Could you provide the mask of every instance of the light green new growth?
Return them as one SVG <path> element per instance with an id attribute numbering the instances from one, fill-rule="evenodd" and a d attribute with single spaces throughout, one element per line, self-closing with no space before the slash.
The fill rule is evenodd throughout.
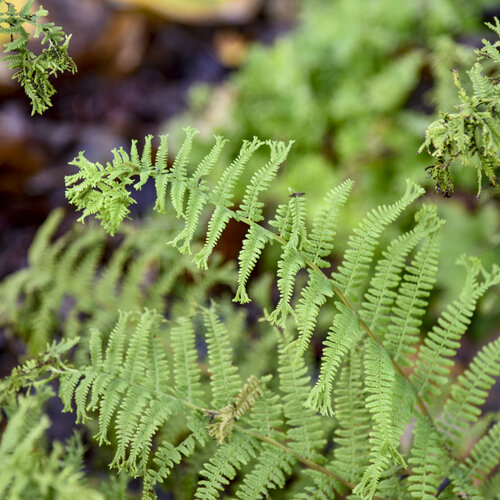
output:
<path id="1" fill-rule="evenodd" d="M 31 13 L 34 0 L 28 0 L 24 6 L 18 11 L 14 5 L 4 0 L 0 0 L 0 34 L 7 34 L 11 40 L 3 45 L 5 54 L 0 60 L 7 62 L 10 69 L 14 70 L 13 79 L 17 80 L 24 89 L 31 102 L 32 110 L 32 115 L 36 113 L 41 114 L 52 105 L 51 98 L 56 91 L 50 82 L 50 77 L 65 71 L 76 73 L 76 65 L 68 54 L 68 47 L 71 36 L 66 35 L 60 27 L 56 26 L 51 22 L 42 23 L 42 18 L 49 13 L 41 6 L 36 12 Z M 34 28 L 33 38 L 37 38 L 42 35 L 41 45 L 46 45 L 38 56 L 28 48 L 28 43 L 31 37 L 24 25 L 31 24 Z"/>

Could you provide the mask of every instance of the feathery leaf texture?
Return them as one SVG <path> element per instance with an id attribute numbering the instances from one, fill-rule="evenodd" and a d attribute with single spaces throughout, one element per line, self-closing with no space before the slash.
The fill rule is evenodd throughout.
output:
<path id="1" fill-rule="evenodd" d="M 347 480 L 355 484 L 360 480 L 369 463 L 370 444 L 367 438 L 371 428 L 371 417 L 362 397 L 363 389 L 363 353 L 360 346 L 354 346 L 346 358 L 340 370 L 338 381 L 334 388 L 333 398 L 335 409 L 335 414 L 338 424 L 335 430 L 335 441 L 337 446 L 334 452 L 334 465 Z"/>
<path id="2" fill-rule="evenodd" d="M 50 454 L 44 447 L 44 434 L 50 425 L 50 420 L 43 412 L 43 403 L 54 394 L 47 386 L 34 395 L 18 397 L 15 410 L 10 408 L 7 427 L 3 430 L 0 445 L 0 458 L 2 465 L 0 473 L 0 496 L 6 500 L 17 500 L 23 498 L 49 498 L 49 496 L 62 500 L 69 500 L 76 495 L 93 500 L 105 500 L 104 496 L 98 489 L 86 484 L 82 468 L 83 447 L 80 442 L 74 439 L 67 442 L 65 446 L 55 440 Z"/>
<path id="3" fill-rule="evenodd" d="M 460 375 L 456 383 L 452 385 L 449 397 L 445 403 L 444 410 L 444 419 L 445 423 L 443 430 L 445 437 L 452 438 L 460 434 L 478 419 L 481 412 L 479 408 L 484 404 L 491 388 L 495 382 L 495 378 L 500 376 L 500 337 L 485 346 L 474 358 L 463 375 Z"/>
<path id="4" fill-rule="evenodd" d="M 168 321 L 152 309 L 142 310 L 141 277 L 150 257 L 159 251 L 144 245 L 136 258 L 125 251 L 98 272 L 100 252 L 86 254 L 87 242 L 67 249 L 67 262 L 79 262 L 90 274 L 105 278 L 105 286 L 96 287 L 97 297 L 120 288 L 131 307 L 121 313 L 109 336 L 110 327 L 89 323 L 92 332 L 84 335 L 88 356 L 75 357 L 76 368 L 59 353 L 40 365 L 34 362 L 13 372 L 12 379 L 1 391 L 9 399 L 19 388 L 60 379 L 59 395 L 68 411 L 75 405 L 79 423 L 98 417 L 97 442 L 113 445 L 112 467 L 143 479 L 143 498 L 152 498 L 159 483 L 176 483 L 178 475 L 170 473 L 177 465 L 195 498 L 219 498 L 228 487 L 237 498 L 260 498 L 292 481 L 299 498 L 309 492 L 323 499 L 350 492 L 352 498 L 432 496 L 449 486 L 447 493 L 467 492 L 475 499 L 481 489 L 472 482 L 485 480 L 495 464 L 485 456 L 488 445 L 496 449 L 497 430 L 491 430 L 463 465 L 450 454 L 450 438 L 463 439 L 470 423 L 475 421 L 498 368 L 498 342 L 485 348 L 453 387 L 440 425 L 432 421 L 426 402 L 450 379 L 450 360 L 482 294 L 500 281 L 498 266 L 487 272 L 475 258 L 461 258 L 468 274 L 461 295 L 447 310 L 424 340 L 408 381 L 399 365 L 411 364 L 436 273 L 441 222 L 433 206 L 420 207 L 413 226 L 382 248 L 377 248 L 384 232 L 424 190 L 410 181 L 400 201 L 373 209 L 352 232 L 341 265 L 328 276 L 324 272 L 332 259 L 336 222 L 353 186 L 349 180 L 329 192 L 309 231 L 306 214 L 307 196 L 292 190 L 270 218 L 261 199 L 289 153 L 290 143 L 245 141 L 238 155 L 211 188 L 210 171 L 222 156 L 225 140 L 219 137 L 207 155 L 193 169 L 188 158 L 196 131 L 186 128 L 186 140 L 171 168 L 167 163 L 167 136 L 162 136 L 154 162 L 152 137 L 148 137 L 141 155 L 134 141 L 130 153 L 118 149 L 105 168 L 79 157 L 80 172 L 68 178 L 68 197 L 86 215 L 95 213 L 109 233 L 117 232 L 133 200 L 130 193 L 152 179 L 157 189 L 156 211 L 171 211 L 185 223 L 182 229 L 166 237 L 183 254 L 191 254 L 199 235 L 205 234 L 205 246 L 191 257 L 193 264 L 203 269 L 230 219 L 249 225 L 239 256 L 236 301 L 248 302 L 247 283 L 268 242 L 282 247 L 276 270 L 279 299 L 270 312 L 265 311 L 266 327 L 277 334 L 278 342 L 260 338 L 258 348 L 272 350 L 252 367 L 244 362 L 258 359 L 241 347 L 242 335 L 231 331 L 241 321 L 226 304 L 206 306 L 206 292 L 184 296 L 187 300 L 168 311 Z M 233 205 L 234 186 L 255 152 L 268 146 L 270 159 L 252 176 L 240 206 Z M 304 354 L 324 312 L 330 320 L 317 372 L 309 376 Z M 49 242 L 58 221 L 50 223 L 32 250 L 32 265 L 41 265 L 46 255 L 55 262 L 68 240 Z M 409 451 L 400 445 L 410 420 L 416 419 L 415 439 Z M 152 295 L 162 310 L 161 292 L 173 278 L 166 275 Z M 22 291 L 24 276 L 13 280 L 8 289 Z M 208 208 L 213 211 L 204 230 L 201 221 Z M 116 284 L 122 268 L 131 273 Z M 274 382 L 268 370 L 277 370 L 278 380 Z M 200 480 L 189 466 L 202 470 Z M 405 474 L 418 478 L 402 482 Z"/>
<path id="5" fill-rule="evenodd" d="M 438 489 L 443 480 L 448 476 L 449 463 L 445 452 L 440 442 L 439 438 L 428 419 L 422 416 L 416 419 L 414 434 L 414 443 L 411 455 L 407 462 L 412 466 L 413 474 L 408 478 L 411 484 L 409 490 L 413 498 L 425 500 L 431 500 L 435 498 L 438 493 Z"/>
<path id="6" fill-rule="evenodd" d="M 368 395 L 366 399 L 366 405 L 373 417 L 373 426 L 369 436 L 370 444 L 370 465 L 365 471 L 362 479 L 354 489 L 353 493 L 371 497 L 374 495 L 383 472 L 391 459 L 406 468 L 404 460 L 398 451 L 400 437 L 396 434 L 398 429 L 394 424 L 394 417 L 398 410 L 394 406 L 393 387 L 395 383 L 396 375 L 388 354 L 382 346 L 368 338 L 364 361 L 366 377 L 365 384 Z"/>
<path id="7" fill-rule="evenodd" d="M 319 410 L 322 414 L 329 415 L 333 415 L 332 402 L 331 395 L 336 374 L 342 361 L 347 354 L 360 337 L 361 331 L 358 318 L 352 311 L 342 304 L 337 307 L 339 307 L 339 312 L 335 317 L 334 322 L 328 333 L 327 339 L 325 340 L 319 378 L 310 394 L 306 403 L 308 407 Z"/>
<path id="8" fill-rule="evenodd" d="M 29 251 L 29 267 L 11 275 L 0 284 L 0 324 L 25 339 L 29 354 L 41 353 L 52 336 L 61 335 L 67 338 L 80 337 L 87 340 L 89 331 L 94 328 L 104 331 L 109 330 L 117 320 L 119 309 L 126 311 L 139 310 L 146 306 L 163 312 L 166 307 L 164 299 L 167 295 L 178 304 L 189 303 L 191 299 L 204 296 L 207 289 L 215 283 L 231 285 L 235 268 L 229 263 L 222 266 L 217 265 L 202 273 L 193 263 L 189 256 L 180 256 L 176 250 L 165 245 L 165 235 L 172 235 L 171 225 L 159 220 L 151 220 L 147 226 L 142 228 L 124 224 L 120 229 L 120 242 L 111 242 L 100 228 L 94 226 L 86 227 L 77 226 L 54 239 L 65 213 L 60 208 L 51 213 L 37 233 Z M 87 357 L 87 342 L 83 341 L 78 348 L 82 359 Z M 192 277 L 196 284 L 187 286 Z"/>
<path id="9" fill-rule="evenodd" d="M 19 11 L 11 2 L 5 2 L 8 10 L 0 12 L 0 34 L 10 35 L 10 41 L 4 44 L 4 55 L 1 60 L 7 62 L 10 69 L 14 70 L 13 79 L 18 81 L 31 101 L 32 115 L 36 113 L 41 114 L 52 105 L 51 98 L 56 91 L 50 82 L 50 77 L 66 71 L 76 73 L 76 65 L 67 52 L 71 35 L 66 35 L 60 27 L 56 26 L 51 22 L 42 21 L 48 13 L 41 5 L 36 11 L 32 12 L 34 0 L 27 0 L 26 4 Z M 43 34 L 41 45 L 46 45 L 37 56 L 28 46 L 31 37 L 24 25 L 31 25 L 36 28 L 32 37 L 37 38 Z"/>
<path id="10" fill-rule="evenodd" d="M 432 123 L 426 131 L 426 138 L 419 151 L 426 149 L 433 158 L 434 164 L 427 168 L 436 185 L 436 191 L 441 192 L 446 196 L 451 196 L 454 188 L 450 167 L 456 158 L 464 165 L 475 168 L 478 180 L 478 196 L 482 191 L 482 175 L 486 176 L 491 186 L 497 186 L 497 170 L 500 158 L 500 119 L 498 115 L 500 108 L 500 81 L 498 77 L 498 70 L 500 66 L 500 39 L 493 44 L 483 38 L 483 47 L 476 51 L 476 62 L 468 73 L 473 89 L 472 95 L 468 95 L 461 83 L 458 73 L 455 69 L 453 75 L 460 103 L 456 113 L 441 113 L 440 119 Z M 500 38 L 500 21 L 495 17 L 495 24 L 485 23 Z M 495 71 L 488 71 L 482 64 L 486 59 Z"/>

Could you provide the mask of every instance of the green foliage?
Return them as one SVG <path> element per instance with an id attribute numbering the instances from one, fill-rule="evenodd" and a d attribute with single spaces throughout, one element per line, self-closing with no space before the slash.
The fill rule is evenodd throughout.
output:
<path id="1" fill-rule="evenodd" d="M 29 266 L 0 284 L 0 319 L 10 335 L 23 335 L 31 357 L 0 382 L 0 400 L 9 420 L 0 445 L 5 486 L 30 496 L 22 487 L 38 488 L 42 466 L 53 490 L 36 490 L 37 497 L 55 498 L 64 486 L 89 498 L 124 498 L 129 478 L 138 478 L 144 499 L 154 499 L 162 489 L 176 498 L 275 498 L 402 498 L 494 498 L 499 485 L 500 437 L 498 415 L 481 412 L 500 369 L 500 342 L 487 342 L 462 375 L 455 377 L 454 358 L 481 299 L 500 283 L 500 266 L 484 266 L 477 258 L 461 257 L 466 279 L 453 268 L 453 280 L 463 280 L 437 321 L 434 288 L 443 284 L 438 271 L 441 241 L 446 259 L 453 243 L 442 237 L 445 227 L 435 206 L 416 201 L 425 191 L 409 179 L 400 199 L 387 201 L 392 189 L 401 190 L 401 164 L 420 168 L 423 160 L 413 155 L 423 131 L 421 112 L 402 108 L 416 89 L 420 73 L 430 62 L 439 85 L 436 97 L 450 102 L 443 60 L 467 62 L 467 51 L 443 37 L 433 53 L 426 44 L 436 35 L 475 27 L 473 13 L 484 2 L 464 3 L 437 0 L 422 6 L 390 0 L 368 3 L 357 0 L 315 1 L 303 8 L 303 28 L 268 51 L 254 50 L 246 69 L 236 79 L 239 106 L 234 112 L 231 143 L 219 135 L 207 150 L 194 140 L 198 130 L 188 127 L 172 162 L 167 161 L 171 139 L 146 137 L 142 152 L 134 140 L 129 151 L 119 148 L 108 163 L 92 163 L 82 153 L 71 163 L 78 171 L 66 178 L 67 198 L 81 213 L 80 221 L 94 215 L 114 242 L 94 226 L 76 228 L 54 239 L 62 214 L 56 211 L 41 228 L 29 254 Z M 79 466 L 66 467 L 65 456 L 76 457 L 72 445 L 39 451 L 38 444 L 46 427 L 42 407 L 49 394 L 48 384 L 58 380 L 58 396 L 79 425 L 94 435 L 94 446 L 120 479 L 93 489 L 83 481 Z M 322 198 L 301 179 L 309 173 L 331 186 L 326 159 L 354 177 L 360 164 L 368 165 L 356 186 L 347 178 Z M 136 191 L 149 181 L 155 184 L 154 218 L 141 227 L 127 222 Z M 216 255 L 218 244 L 237 226 L 248 228 L 238 250 L 238 272 Z M 471 75 L 474 93 L 495 97 L 496 80 L 482 75 L 476 65 Z M 485 42 L 478 62 L 499 56 L 496 47 Z M 378 205 L 359 218 L 359 194 Z M 270 136 L 273 140 L 238 140 L 255 134 Z M 466 127 L 463 140 L 473 141 L 475 130 Z M 233 303 L 226 296 L 222 285 L 232 285 Z M 23 422 L 33 407 L 36 422 Z M 268 203 L 272 192 L 279 193 L 279 203 Z M 273 272 L 255 279 L 264 266 Z M 299 165 L 300 179 L 291 182 Z"/>
<path id="2" fill-rule="evenodd" d="M 76 65 L 68 54 L 68 47 L 71 36 L 66 35 L 60 27 L 56 26 L 51 22 L 43 22 L 42 18 L 49 13 L 41 6 L 35 13 L 31 12 L 35 0 L 28 0 L 24 6 L 18 11 L 14 5 L 6 0 L 0 0 L 0 7 L 8 7 L 5 11 L 0 12 L 0 34 L 10 35 L 10 41 L 4 44 L 4 50 L 6 54 L 2 58 L 14 72 L 13 77 L 24 89 L 31 102 L 32 110 L 32 115 L 36 113 L 41 114 L 51 106 L 51 98 L 55 92 L 49 78 L 65 71 L 76 72 Z M 26 24 L 34 26 L 33 38 L 37 38 L 42 35 L 41 45 L 46 45 L 37 56 L 28 46 L 31 37 L 25 26 Z"/>
<path id="3" fill-rule="evenodd" d="M 64 446 L 59 442 L 55 442 L 51 451 L 47 453 L 44 441 L 44 433 L 50 425 L 50 420 L 42 411 L 42 404 L 52 395 L 52 391 L 45 387 L 35 395 L 18 397 L 16 406 L 5 407 L 8 417 L 8 423 L 3 433 L 0 445 L 0 458 L 2 465 L 0 476 L 0 496 L 6 500 L 14 500 L 28 498 L 67 500 L 79 495 L 90 500 L 105 500 L 106 496 L 86 483 L 84 477 L 82 460 L 84 449 L 76 436 Z"/>
<path id="4" fill-rule="evenodd" d="M 481 192 L 482 176 L 485 175 L 492 186 L 496 186 L 497 182 L 496 170 L 500 161 L 500 119 L 498 115 L 500 108 L 500 78 L 499 74 L 500 60 L 500 39 L 493 44 L 483 38 L 483 47 L 476 51 L 476 62 L 468 73 L 473 88 L 472 95 L 468 94 L 461 84 L 458 72 L 455 70 L 453 74 L 460 102 L 455 113 L 441 113 L 440 119 L 430 125 L 426 133 L 426 139 L 420 150 L 427 148 L 435 163 L 428 168 L 430 175 L 436 182 L 436 190 L 441 192 L 446 196 L 453 194 L 454 186 L 450 171 L 450 165 L 457 160 L 463 165 L 475 168 L 478 179 L 478 197 Z M 495 17 L 495 24 L 485 23 L 500 37 L 500 21 Z"/>
<path id="5" fill-rule="evenodd" d="M 87 337 L 91 328 L 108 329 L 116 322 L 118 309 L 132 311 L 148 306 L 160 312 L 166 311 L 167 306 L 181 309 L 192 302 L 202 300 L 215 283 L 231 285 L 234 268 L 230 263 L 212 266 L 211 270 L 202 274 L 188 257 L 182 256 L 165 244 L 165 237 L 172 233 L 172 221 L 154 219 L 144 226 L 124 225 L 120 228 L 119 241 L 110 242 L 103 231 L 93 225 L 85 230 L 76 226 L 53 241 L 64 214 L 62 210 L 55 210 L 38 231 L 28 255 L 28 267 L 6 278 L 0 285 L 0 325 L 8 328 L 9 334 L 22 338 L 26 342 L 29 353 L 35 354 L 41 351 L 57 334 L 66 338 Z"/>
<path id="6" fill-rule="evenodd" d="M 354 184 L 349 180 L 328 192 L 315 217 L 307 216 L 307 195 L 292 189 L 271 217 L 262 199 L 292 146 L 281 142 L 247 141 L 220 176 L 208 173 L 222 155 L 225 141 L 219 137 L 202 161 L 192 165 L 189 154 L 196 131 L 187 128 L 185 142 L 170 169 L 166 160 L 167 138 L 162 136 L 154 162 L 151 136 L 147 138 L 141 155 L 134 140 L 130 153 L 120 149 L 105 167 L 88 161 L 82 153 L 73 163 L 81 170 L 67 178 L 67 198 L 86 216 L 94 214 L 108 232 L 119 234 L 136 190 L 150 179 L 157 187 L 156 212 L 173 212 L 182 224 L 152 236 L 140 231 L 135 261 L 160 254 L 173 263 L 172 246 L 208 276 L 217 259 L 210 256 L 230 220 L 249 226 L 238 256 L 240 271 L 232 275 L 237 284 L 235 300 L 245 304 L 252 300 L 251 273 L 261 260 L 263 248 L 272 244 L 280 248 L 274 274 L 279 298 L 264 311 L 258 343 L 242 330 L 233 306 L 222 298 L 220 306 L 206 304 L 206 287 L 200 295 L 180 294 L 187 302 L 165 311 L 163 298 L 152 293 L 154 283 L 133 291 L 141 279 L 124 280 L 110 307 L 128 307 L 110 322 L 98 324 L 91 309 L 76 331 L 85 338 L 71 337 L 13 371 L 0 388 L 3 400 L 13 401 L 20 387 L 40 387 L 56 377 L 59 381 L 59 395 L 67 411 L 76 410 L 76 420 L 93 428 L 98 445 L 111 448 L 110 467 L 142 479 L 143 498 L 154 498 L 158 487 L 178 492 L 180 475 L 193 484 L 193 498 L 261 498 L 280 488 L 296 497 L 421 498 L 465 493 L 475 498 L 487 498 L 481 491 L 498 460 L 498 425 L 486 429 L 490 418 L 479 410 L 500 371 L 498 341 L 489 342 L 456 382 L 450 375 L 453 357 L 482 295 L 500 282 L 500 266 L 487 271 L 476 258 L 461 258 L 467 274 L 460 293 L 430 330 L 423 326 L 436 273 L 442 222 L 432 204 L 417 209 L 414 224 L 385 244 L 382 237 L 424 191 L 410 180 L 399 201 L 370 210 L 349 236 L 341 261 L 332 272 L 324 273 L 332 258 L 336 226 Z M 67 253 L 71 262 L 88 262 L 83 250 L 79 259 L 70 236 L 48 244 L 60 217 L 56 213 L 40 232 L 30 252 L 32 267 L 42 258 L 63 261 Z M 105 263 L 100 273 L 96 271 L 98 257 L 90 257 L 94 291 L 105 276 L 113 277 L 105 289 L 114 291 L 122 264 Z M 12 309 L 27 307 L 19 298 L 23 272 L 10 278 L 3 287 Z M 476 423 L 485 432 L 469 455 L 462 458 L 460 444 Z M 232 202 L 238 178 L 248 166 L 255 168 L 240 204 Z M 321 339 L 324 345 L 317 365 L 309 359 L 309 344 Z M 416 422 L 411 445 L 404 447 L 400 443 L 413 418 Z M 317 318 L 326 310 L 332 320 L 326 332 Z M 444 404 L 432 396 L 444 392 L 449 395 Z M 136 276 L 144 276 L 149 268 L 141 263 Z M 270 154 L 266 161 L 258 151 L 265 146 Z M 206 243 L 200 250 L 196 242 L 204 234 Z M 410 376 L 400 368 L 404 365 L 413 368 Z M 262 364 L 252 364 L 253 350 Z M 82 287 L 80 294 L 99 295 Z M 76 357 L 68 352 L 77 343 Z M 87 234 L 99 234 L 91 227 Z"/>

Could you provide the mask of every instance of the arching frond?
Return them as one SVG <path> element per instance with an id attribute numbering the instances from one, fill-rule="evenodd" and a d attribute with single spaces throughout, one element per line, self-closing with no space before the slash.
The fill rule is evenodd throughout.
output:
<path id="1" fill-rule="evenodd" d="M 394 221 L 405 208 L 423 193 L 423 189 L 412 182 L 407 180 L 407 188 L 405 193 L 399 201 L 389 206 L 383 205 L 371 211 L 353 231 L 354 235 L 349 238 L 348 245 L 342 264 L 332 275 L 334 282 L 350 300 L 356 297 L 356 292 L 365 281 L 378 239 L 387 225 Z"/>
<path id="2" fill-rule="evenodd" d="M 263 202 L 259 201 L 258 198 L 260 193 L 267 191 L 280 166 L 285 160 L 291 148 L 292 142 L 287 145 L 279 142 L 266 142 L 270 149 L 270 158 L 269 162 L 258 170 L 253 176 L 248 185 L 241 204 L 237 212 L 238 216 L 255 222 L 258 222 L 264 219 L 262 212 Z"/>
<path id="3" fill-rule="evenodd" d="M 203 184 L 204 178 L 208 175 L 220 156 L 223 146 L 228 141 L 217 135 L 216 141 L 212 149 L 199 164 L 193 175 L 192 182 L 196 179 L 196 185 L 189 192 L 185 217 L 185 225 L 184 230 L 177 235 L 169 244 L 177 247 L 181 253 L 191 253 L 190 244 L 197 226 L 202 210 L 209 200 L 206 194 L 206 189 Z"/>

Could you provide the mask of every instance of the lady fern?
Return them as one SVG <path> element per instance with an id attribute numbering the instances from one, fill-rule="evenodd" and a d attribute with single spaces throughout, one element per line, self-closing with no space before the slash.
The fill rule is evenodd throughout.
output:
<path id="1" fill-rule="evenodd" d="M 220 236 L 231 219 L 249 226 L 238 256 L 236 301 L 247 304 L 253 295 L 246 290 L 252 272 L 270 243 L 281 248 L 275 270 L 278 299 L 263 316 L 275 341 L 253 345 L 278 345 L 278 357 L 258 351 L 265 361 L 263 372 L 246 365 L 244 378 L 240 368 L 251 356 L 243 334 L 229 330 L 235 311 L 226 305 L 207 307 L 201 295 L 168 311 L 168 321 L 161 312 L 135 307 L 120 314 L 114 327 L 94 327 L 88 337 L 88 359 L 74 361 L 58 351 L 50 363 L 28 364 L 14 372 L 2 391 L 9 399 L 21 385 L 42 384 L 56 377 L 60 380 L 59 395 L 68 411 L 75 407 L 79 423 L 97 419 L 98 444 L 113 446 L 112 467 L 143 479 L 143 498 L 153 498 L 160 484 L 175 484 L 174 470 L 184 471 L 193 462 L 200 468 L 189 476 L 195 483 L 194 498 L 219 498 L 227 492 L 234 497 L 259 499 L 290 483 L 296 499 L 311 495 L 326 499 L 349 494 L 354 498 L 431 498 L 443 492 L 463 492 L 482 499 L 480 484 L 498 461 L 495 454 L 484 456 L 487 447 L 497 450 L 495 427 L 480 440 L 467 460 L 458 460 L 449 439 L 464 437 L 498 372 L 498 341 L 489 344 L 452 388 L 441 420 L 434 417 L 441 411 L 430 398 L 449 382 L 451 361 L 480 297 L 500 282 L 499 267 L 487 271 L 476 259 L 462 258 L 467 273 L 463 290 L 425 337 L 423 319 L 435 278 L 442 221 L 433 206 L 425 205 L 416 213 L 414 225 L 384 245 L 380 244 L 385 231 L 424 191 L 410 180 L 401 199 L 370 211 L 353 231 L 341 262 L 328 276 L 323 270 L 332 260 L 336 223 L 353 185 L 349 180 L 329 192 L 309 229 L 307 222 L 307 194 L 292 190 L 271 218 L 260 199 L 286 158 L 291 145 L 278 142 L 246 141 L 236 157 L 211 186 L 210 171 L 221 157 L 225 141 L 217 136 L 214 146 L 196 166 L 188 160 L 196 131 L 186 128 L 186 140 L 171 168 L 167 163 L 167 138 L 163 135 L 154 159 L 151 136 L 147 138 L 141 155 L 133 141 L 130 153 L 120 149 L 106 166 L 89 162 L 82 153 L 73 163 L 80 171 L 67 177 L 67 198 L 87 215 L 95 214 L 109 233 L 116 233 L 134 201 L 132 193 L 150 179 L 156 184 L 156 212 L 172 211 L 184 224 L 178 231 L 158 236 L 189 256 L 200 269 L 205 269 Z M 233 188 L 255 152 L 267 146 L 270 159 L 253 174 L 240 205 L 233 203 Z M 316 336 L 324 339 L 318 365 L 308 365 L 309 344 Z M 403 448 L 400 444 L 413 418 L 416 423 L 411 447 Z M 205 246 L 197 253 L 192 253 L 199 235 L 205 233 Z M 102 275 L 116 276 L 120 265 L 110 265 Z M 332 319 L 327 333 L 322 330 L 324 316 Z M 409 377 L 403 365 L 415 367 Z"/>

